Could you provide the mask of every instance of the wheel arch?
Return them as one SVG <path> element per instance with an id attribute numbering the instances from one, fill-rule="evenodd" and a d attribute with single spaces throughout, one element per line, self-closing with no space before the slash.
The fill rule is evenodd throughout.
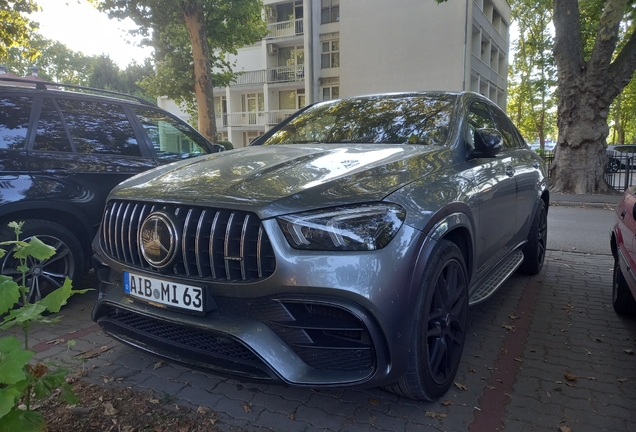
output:
<path id="1" fill-rule="evenodd" d="M 0 224 L 6 225 L 8 223 L 13 221 L 18 222 L 28 219 L 44 220 L 56 223 L 67 229 L 76 236 L 80 243 L 86 254 L 90 253 L 91 242 L 96 230 L 83 215 L 79 214 L 71 208 L 65 206 L 61 206 L 50 202 L 41 202 L 36 203 L 20 203 L 20 205 L 4 205 L 0 217 Z"/>

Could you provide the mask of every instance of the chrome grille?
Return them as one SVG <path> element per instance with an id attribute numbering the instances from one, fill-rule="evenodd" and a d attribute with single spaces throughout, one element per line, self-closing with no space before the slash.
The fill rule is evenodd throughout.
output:
<path id="1" fill-rule="evenodd" d="M 103 217 L 100 237 L 102 250 L 115 260 L 137 267 L 163 274 L 179 275 L 197 279 L 236 281 L 252 281 L 269 277 L 275 270 L 275 261 L 271 244 L 258 217 L 254 214 L 249 212 L 160 203 L 150 203 L 114 200 L 109 202 Z M 143 257 L 138 239 L 139 231 L 144 220 L 151 213 L 159 210 L 173 214 L 180 225 L 176 228 L 181 230 L 181 257 L 169 268 L 160 270 L 151 266 Z"/>

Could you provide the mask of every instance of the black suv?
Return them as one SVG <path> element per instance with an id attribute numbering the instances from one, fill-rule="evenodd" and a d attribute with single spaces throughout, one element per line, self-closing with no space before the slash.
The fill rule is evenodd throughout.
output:
<path id="1" fill-rule="evenodd" d="M 34 236 L 56 248 L 57 254 L 45 262 L 30 262 L 27 284 L 30 288 L 31 301 L 38 299 L 62 284 L 66 276 L 76 280 L 88 267 L 91 241 L 100 223 L 107 195 L 115 185 L 134 175 L 158 166 L 186 158 L 221 151 L 222 147 L 211 143 L 183 121 L 142 99 L 123 94 L 54 83 L 0 77 L 0 240 L 13 240 L 16 234 L 6 226 L 9 221 L 24 221 L 23 238 Z M 0 262 L 1 274 L 17 276 L 17 262 L 9 252 Z"/>

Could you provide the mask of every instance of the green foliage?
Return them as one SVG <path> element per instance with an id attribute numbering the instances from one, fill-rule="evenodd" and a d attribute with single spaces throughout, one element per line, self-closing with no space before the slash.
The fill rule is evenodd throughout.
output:
<path id="1" fill-rule="evenodd" d="M 38 55 L 38 51 L 36 47 L 31 46 L 30 40 L 33 33 L 38 29 L 38 24 L 28 19 L 26 15 L 41 10 L 34 0 L 0 0 L 0 32 L 0 63 L 7 55 L 7 51 L 14 46 L 21 46 L 25 48 L 25 55 L 32 60 Z"/>
<path id="2" fill-rule="evenodd" d="M 0 432 L 31 431 L 46 431 L 46 425 L 40 413 L 31 410 L 31 398 L 39 400 L 49 396 L 56 388 L 61 388 L 64 399 L 69 403 L 76 403 L 77 399 L 66 381 L 69 370 L 61 368 L 51 371 L 48 367 L 40 363 L 33 365 L 29 363 L 35 353 L 28 349 L 28 341 L 29 327 L 33 322 L 50 323 L 58 322 L 59 318 L 51 318 L 41 315 L 45 312 L 57 313 L 71 295 L 88 291 L 86 290 L 72 290 L 71 281 L 67 278 L 63 286 L 34 304 L 27 303 L 28 288 L 23 284 L 30 260 L 45 260 L 54 255 L 55 250 L 33 236 L 29 242 L 20 241 L 22 223 L 13 222 L 8 225 L 14 229 L 17 240 L 0 243 L 15 249 L 14 255 L 20 262 L 19 268 L 22 273 L 21 285 L 8 276 L 0 275 L 0 329 L 4 330 L 19 324 L 25 337 L 23 344 L 14 336 L 0 338 Z M 27 410 L 17 408 L 23 402 Z"/>
<path id="3" fill-rule="evenodd" d="M 553 136 L 556 131 L 556 66 L 552 55 L 553 41 L 550 28 L 552 18 L 551 1 L 545 0 L 517 0 L 511 3 L 511 14 L 519 29 L 519 38 L 513 43 L 514 57 L 509 71 L 508 106 L 508 113 L 522 133 L 527 139 L 543 143 L 548 136 Z"/>
<path id="4" fill-rule="evenodd" d="M 156 69 L 153 74 L 142 80 L 141 85 L 145 92 L 156 97 L 167 96 L 175 100 L 177 104 L 185 106 L 191 115 L 196 111 L 194 63 L 192 43 L 184 17 L 184 10 L 194 5 L 201 6 L 203 11 L 204 26 L 207 38 L 210 70 L 214 86 L 226 86 L 234 77 L 231 64 L 226 58 L 226 53 L 236 53 L 238 48 L 259 41 L 266 33 L 266 25 L 261 16 L 262 4 L 261 0 L 193 0 L 178 2 L 171 0 L 90 0 L 98 9 L 108 12 L 109 17 L 119 19 L 131 18 L 139 27 L 130 33 L 146 38 L 142 43 L 155 48 Z"/>

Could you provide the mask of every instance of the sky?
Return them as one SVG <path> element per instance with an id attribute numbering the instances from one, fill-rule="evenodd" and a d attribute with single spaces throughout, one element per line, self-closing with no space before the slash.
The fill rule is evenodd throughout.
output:
<path id="1" fill-rule="evenodd" d="M 79 51 L 87 55 L 93 55 L 108 54 L 123 70 L 133 59 L 142 64 L 144 58 L 152 56 L 152 49 L 138 47 L 126 30 L 136 27 L 132 21 L 120 21 L 108 18 L 106 14 L 98 11 L 84 0 L 35 0 L 41 6 L 42 11 L 29 15 L 30 19 L 39 23 L 40 27 L 38 32 L 46 38 L 59 41 L 74 51 Z"/>

